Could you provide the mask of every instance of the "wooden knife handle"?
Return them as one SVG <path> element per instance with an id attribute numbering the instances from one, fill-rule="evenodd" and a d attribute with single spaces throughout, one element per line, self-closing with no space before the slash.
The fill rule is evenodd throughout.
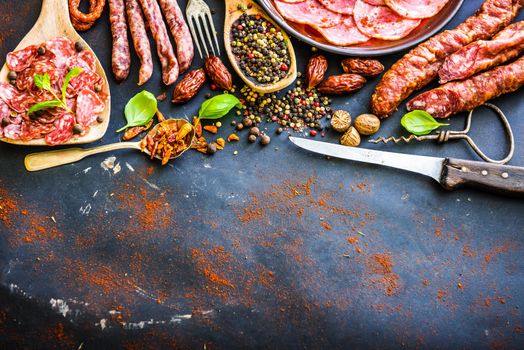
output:
<path id="1" fill-rule="evenodd" d="M 443 170 L 440 183 L 445 188 L 450 190 L 458 188 L 462 186 L 474 187 L 492 192 L 513 196 L 524 197 L 524 167 L 520 167 L 466 160 L 447 158 L 444 162 Z"/>

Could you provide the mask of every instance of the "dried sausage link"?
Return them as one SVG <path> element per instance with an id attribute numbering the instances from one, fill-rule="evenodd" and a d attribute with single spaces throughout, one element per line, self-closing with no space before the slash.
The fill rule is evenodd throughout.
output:
<path id="1" fill-rule="evenodd" d="M 135 49 L 141 62 L 138 85 L 142 85 L 150 79 L 153 71 L 153 64 L 150 44 L 148 39 L 142 11 L 138 0 L 126 0 L 126 8 L 129 25 Z"/>
<path id="2" fill-rule="evenodd" d="M 508 25 L 516 15 L 524 3 L 524 0 L 486 0 L 478 11 L 464 22 L 454 29 L 445 31 L 435 36 L 413 49 L 393 65 L 385 74 L 375 89 L 371 99 L 371 111 L 382 118 L 387 117 L 393 113 L 401 102 L 413 92 L 423 87 L 436 78 L 445 58 L 473 41 L 489 38 Z"/>
<path id="3" fill-rule="evenodd" d="M 163 80 L 164 84 L 169 85 L 173 84 L 177 80 L 179 73 L 179 66 L 172 47 L 165 24 L 164 24 L 160 8 L 156 0 L 140 0 L 145 17 L 149 25 L 157 46 L 157 52 L 162 66 Z"/>
<path id="4" fill-rule="evenodd" d="M 407 106 L 408 110 L 424 110 L 436 118 L 444 118 L 457 113 L 465 111 L 469 111 L 483 104 L 487 101 L 503 94 L 515 91 L 524 85 L 524 57 L 521 57 L 512 63 L 502 66 L 497 67 L 492 70 L 479 74 L 463 81 L 453 82 L 448 83 L 440 87 L 421 94 L 408 102 Z"/>
<path id="5" fill-rule="evenodd" d="M 127 35 L 127 26 L 125 16 L 125 6 L 123 0 L 109 0 L 110 14 L 110 19 L 113 42 L 112 53 L 112 69 L 116 80 L 120 82 L 126 79 L 129 73 L 131 61 L 129 46 Z"/>
<path id="6" fill-rule="evenodd" d="M 90 6 L 88 14 L 82 12 L 79 10 L 80 0 L 69 0 L 69 7 L 70 15 L 72 23 L 76 30 L 84 31 L 92 27 L 96 21 L 100 18 L 104 9 L 107 0 L 90 0 Z"/>
<path id="7" fill-rule="evenodd" d="M 176 0 L 159 0 L 159 2 L 171 32 L 176 43 L 177 57 L 179 65 L 180 73 L 185 72 L 190 66 L 194 57 L 194 47 L 191 35 L 187 24 L 183 16 L 183 14 Z"/>

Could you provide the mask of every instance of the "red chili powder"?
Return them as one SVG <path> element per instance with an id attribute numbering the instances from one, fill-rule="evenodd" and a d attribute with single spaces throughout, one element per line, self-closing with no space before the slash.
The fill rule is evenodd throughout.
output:
<path id="1" fill-rule="evenodd" d="M 373 286 L 379 288 L 384 289 L 384 293 L 388 296 L 391 296 L 399 292 L 400 284 L 400 276 L 393 272 L 393 266 L 392 259 L 391 255 L 387 253 L 381 254 L 375 254 L 369 257 L 367 264 L 367 267 L 370 272 L 377 276 L 372 276 L 369 280 Z"/>

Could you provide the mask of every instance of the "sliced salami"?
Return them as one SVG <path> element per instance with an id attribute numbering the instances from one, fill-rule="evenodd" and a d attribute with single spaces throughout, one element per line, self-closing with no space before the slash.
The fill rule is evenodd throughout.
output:
<path id="1" fill-rule="evenodd" d="M 58 37 L 49 41 L 45 45 L 47 50 L 49 50 L 54 56 L 53 60 L 54 64 L 57 69 L 62 70 L 66 68 L 67 66 L 68 59 L 75 54 L 75 50 L 74 45 L 72 41 L 64 37 Z"/>
<path id="2" fill-rule="evenodd" d="M 104 110 L 105 105 L 103 101 L 101 101 L 97 94 L 92 91 L 93 90 L 85 89 L 78 94 L 76 102 L 76 122 L 82 126 L 87 127 L 93 123 L 96 119 L 99 114 Z"/>
<path id="3" fill-rule="evenodd" d="M 67 89 L 67 98 L 71 98 L 77 95 L 79 91 L 80 91 L 86 88 L 90 89 L 94 91 L 96 86 L 101 84 L 102 78 L 97 74 L 93 72 L 89 71 L 84 71 L 79 75 L 71 79 Z"/>
<path id="4" fill-rule="evenodd" d="M 14 139 L 15 140 L 20 138 L 21 126 L 21 124 L 10 124 L 3 128 L 3 137 L 10 139 Z"/>
<path id="5" fill-rule="evenodd" d="M 388 7 L 394 11 L 398 14 L 404 17 L 412 19 L 418 19 L 429 18 L 435 15 L 447 4 L 449 0 L 384 0 Z"/>
<path id="6" fill-rule="evenodd" d="M 384 6 L 376 6 L 368 4 L 361 0 L 357 0 L 354 10 L 355 21 L 358 28 L 361 32 L 371 37 L 384 40 L 397 40 L 406 36 L 416 28 L 421 22 L 419 19 L 408 19 L 399 15 L 388 7 Z"/>
<path id="7" fill-rule="evenodd" d="M 351 15 L 353 14 L 353 10 L 356 0 L 319 0 L 320 3 L 328 9 L 334 12 L 341 13 L 339 14 Z"/>
<path id="8" fill-rule="evenodd" d="M 282 0 L 283 2 L 290 3 L 297 3 L 305 1 L 306 0 Z"/>
<path id="9" fill-rule="evenodd" d="M 61 117 L 57 118 L 54 124 L 55 130 L 54 130 L 46 135 L 45 138 L 47 144 L 52 146 L 57 145 L 64 143 L 68 141 L 72 138 L 73 134 L 73 128 L 75 119 L 73 115 L 69 113 L 64 113 Z"/>
<path id="10" fill-rule="evenodd" d="M 10 109 L 8 105 L 2 100 L 0 100 L 0 123 L 5 118 L 9 118 L 10 116 Z"/>
<path id="11" fill-rule="evenodd" d="M 342 22 L 343 18 L 341 14 L 334 13 L 326 8 L 316 0 L 307 0 L 297 3 L 287 3 L 280 0 L 275 0 L 276 8 L 283 17 L 293 22 L 300 23 L 322 28 L 332 27 Z"/>
<path id="12" fill-rule="evenodd" d="M 385 1 L 383 0 L 362 0 L 365 2 L 371 5 L 379 6 L 383 6 L 386 5 Z"/>
<path id="13" fill-rule="evenodd" d="M 24 49 L 8 53 L 7 55 L 6 62 L 7 67 L 12 71 L 19 72 L 30 66 L 35 58 L 38 54 L 38 45 L 31 45 Z"/>
<path id="14" fill-rule="evenodd" d="M 346 16 L 343 22 L 339 25 L 328 28 L 317 28 L 317 29 L 327 41 L 335 45 L 341 46 L 345 46 L 363 43 L 369 40 L 370 38 L 359 31 L 352 16 Z"/>
<path id="15" fill-rule="evenodd" d="M 68 61 L 68 67 L 72 68 L 77 67 L 81 68 L 85 71 L 96 71 L 96 62 L 94 54 L 88 50 L 84 50 L 74 56 L 71 56 Z"/>

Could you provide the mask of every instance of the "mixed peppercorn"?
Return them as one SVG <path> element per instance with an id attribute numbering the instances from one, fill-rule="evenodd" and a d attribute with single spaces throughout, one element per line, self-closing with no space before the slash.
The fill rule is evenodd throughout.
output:
<path id="1" fill-rule="evenodd" d="M 236 58 L 239 66 L 246 75 L 259 83 L 265 84 L 274 83 L 286 77 L 291 63 L 288 49 L 283 34 L 280 29 L 274 27 L 259 14 L 255 15 L 249 15 L 244 13 L 232 26 L 231 35 L 231 41 L 232 51 Z"/>

